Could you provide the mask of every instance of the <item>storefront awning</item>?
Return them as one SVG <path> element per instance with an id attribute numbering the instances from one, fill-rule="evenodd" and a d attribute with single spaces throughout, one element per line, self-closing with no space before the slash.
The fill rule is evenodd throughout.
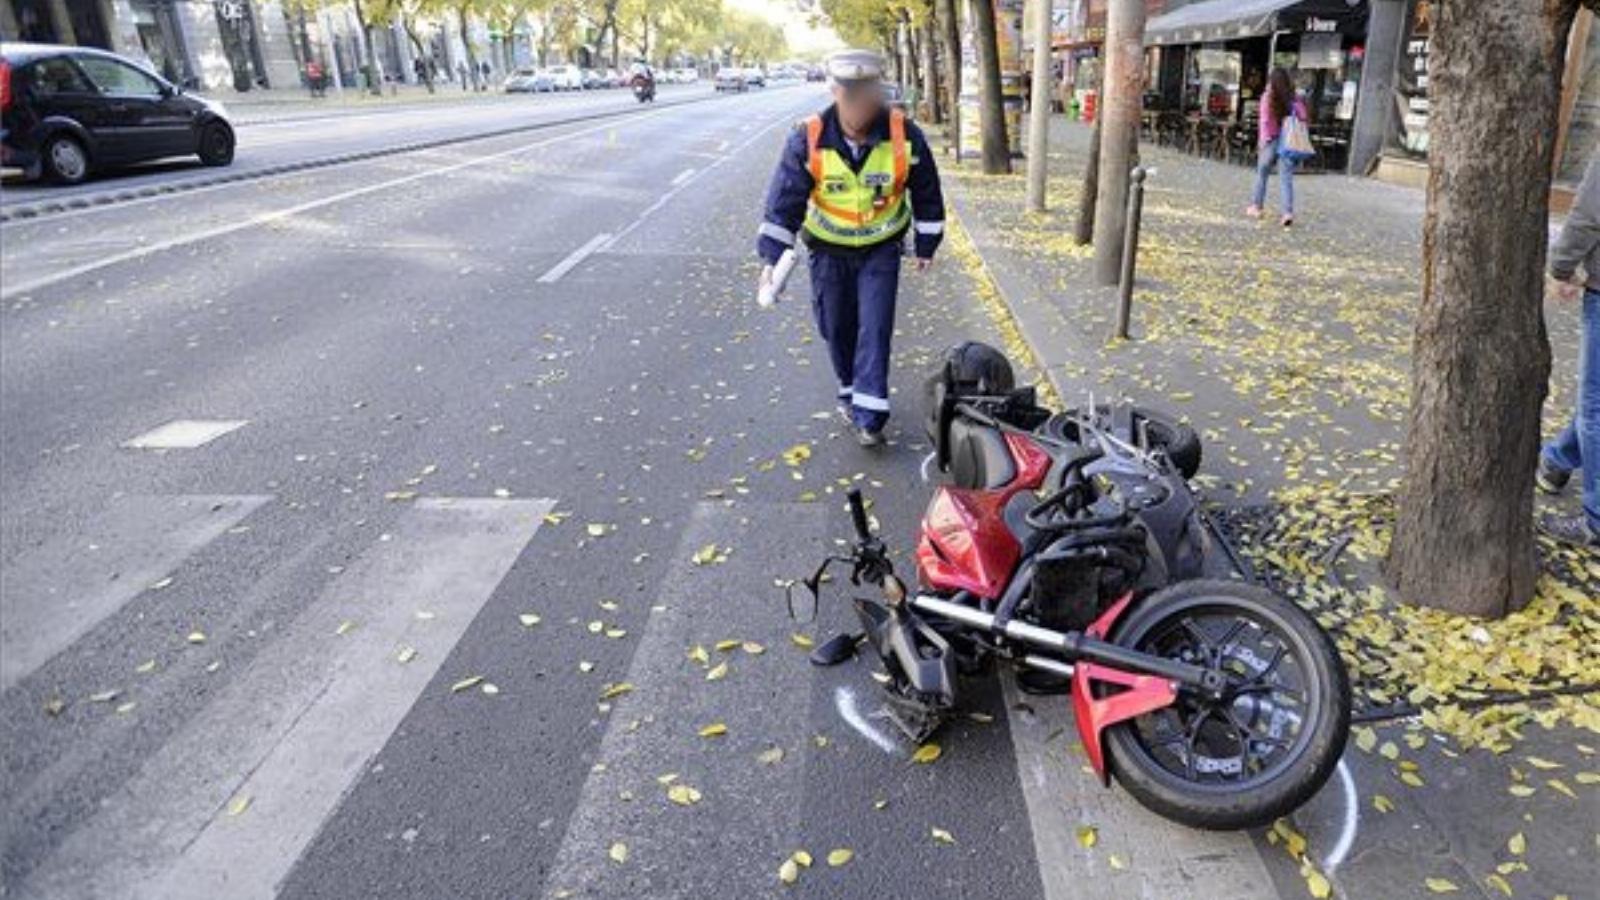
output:
<path id="1" fill-rule="evenodd" d="M 1150 20 L 1147 24 L 1145 44 L 1158 46 L 1215 42 L 1268 35 L 1274 32 L 1364 34 L 1368 15 L 1368 3 L 1364 0 L 1206 0 L 1184 6 Z"/>

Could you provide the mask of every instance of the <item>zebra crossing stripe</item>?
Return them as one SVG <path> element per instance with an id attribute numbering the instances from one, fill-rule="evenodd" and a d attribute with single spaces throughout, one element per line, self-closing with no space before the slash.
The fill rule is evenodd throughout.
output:
<path id="1" fill-rule="evenodd" d="M 1140 806 L 1124 792 L 1104 789 L 1082 760 L 1059 735 L 1075 733 L 1067 697 L 1028 697 L 1020 692 L 1008 671 L 1002 679 L 1018 772 L 1030 822 L 1045 900 L 1118 900 L 1129 897 L 1227 897 L 1236 900 L 1276 900 L 1278 895 L 1260 856 L 1247 833 L 1208 832 L 1178 827 Z M 1097 840 L 1093 848 L 1082 847 L 1076 831 L 1085 826 L 1096 828 Z M 1123 868 L 1108 867 L 1107 856 L 1115 851 L 1123 856 Z"/>
<path id="2" fill-rule="evenodd" d="M 272 897 L 302 851 L 388 739 L 540 525 L 551 500 L 421 499 L 401 515 L 387 539 L 376 542 L 330 584 L 281 637 L 262 651 L 87 821 L 10 894 L 15 897 L 243 900 Z"/>
<path id="3" fill-rule="evenodd" d="M 790 643 L 792 624 L 772 583 L 775 575 L 806 571 L 817 547 L 826 545 L 827 510 L 823 504 L 700 504 L 689 519 L 624 680 L 633 689 L 611 700 L 600 749 L 545 882 L 545 898 L 648 898 L 755 897 L 772 895 L 775 862 L 799 845 L 812 672 L 804 654 Z M 724 561 L 695 564 L 707 546 L 732 549 Z M 708 654 L 702 665 L 687 655 L 696 645 Z M 626 847 L 627 866 L 615 863 L 616 844 Z M 760 761 L 775 748 L 784 751 L 779 762 Z M 673 787 L 694 792 L 675 801 L 668 794 Z M 719 663 L 728 666 L 725 677 L 707 678 Z M 759 654 L 743 649 L 743 641 L 760 643 Z M 730 869 L 728 859 L 750 861 Z"/>
<path id="4" fill-rule="evenodd" d="M 0 572 L 0 690 L 8 690 L 147 589 L 160 584 L 181 562 L 238 524 L 271 497 L 267 496 L 130 496 L 119 498 L 72 536 L 56 538 L 24 554 Z"/>

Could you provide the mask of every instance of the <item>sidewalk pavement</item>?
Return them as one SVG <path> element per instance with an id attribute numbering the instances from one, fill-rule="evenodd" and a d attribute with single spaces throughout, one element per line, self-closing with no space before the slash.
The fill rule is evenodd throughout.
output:
<path id="1" fill-rule="evenodd" d="M 1376 569 L 1386 542 L 1407 402 L 1412 313 L 1420 290 L 1422 192 L 1338 175 L 1300 176 L 1294 229 L 1243 217 L 1254 170 L 1146 146 L 1143 162 L 1157 170 L 1147 185 L 1132 341 L 1111 341 L 1117 291 L 1091 283 L 1092 251 L 1071 241 L 1088 141 L 1086 125 L 1052 121 L 1049 213 L 1024 213 L 1024 176 L 983 177 L 975 162 L 944 161 L 946 186 L 958 221 L 951 250 L 982 277 L 1015 326 L 1008 352 L 1031 357 L 1069 404 L 1127 396 L 1186 416 L 1204 436 L 1207 458 L 1197 483 L 1263 579 L 1312 610 L 1335 637 L 1352 673 L 1359 719 L 1340 776 L 1298 815 L 1258 838 L 1283 849 L 1274 878 L 1287 896 L 1410 897 L 1593 896 L 1600 829 L 1600 556 L 1544 545 L 1546 575 L 1531 606 L 1496 623 L 1396 605 L 1383 591 Z M 1579 330 L 1576 306 L 1551 303 L 1547 314 L 1556 363 L 1545 427 L 1556 428 L 1573 404 Z"/>

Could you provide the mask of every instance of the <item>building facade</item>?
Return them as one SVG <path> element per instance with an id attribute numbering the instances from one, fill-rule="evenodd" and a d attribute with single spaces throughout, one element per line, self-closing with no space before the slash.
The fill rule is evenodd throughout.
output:
<path id="1" fill-rule="evenodd" d="M 205 92 L 245 92 L 264 89 L 298 89 L 307 85 L 306 64 L 315 61 L 331 90 L 420 82 L 425 72 L 445 81 L 458 81 L 471 59 L 479 68 L 471 83 L 496 82 L 516 67 L 534 61 L 539 43 L 538 24 L 525 17 L 508 28 L 494 29 L 482 17 L 449 15 L 411 23 L 410 33 L 400 22 L 369 22 L 365 41 L 353 3 L 304 4 L 291 0 L 0 0 L 0 39 L 99 47 L 137 59 L 174 83 Z"/>

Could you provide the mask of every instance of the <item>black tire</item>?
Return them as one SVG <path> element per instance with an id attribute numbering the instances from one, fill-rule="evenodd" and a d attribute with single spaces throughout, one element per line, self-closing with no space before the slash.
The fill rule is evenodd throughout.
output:
<path id="1" fill-rule="evenodd" d="M 1206 706 L 1181 694 L 1176 705 L 1112 726 L 1104 734 L 1109 767 L 1119 783 L 1144 806 L 1165 817 L 1202 830 L 1231 830 L 1264 826 L 1299 807 L 1323 786 L 1340 760 L 1348 733 L 1351 702 L 1347 673 L 1335 647 L 1310 616 L 1294 604 L 1259 586 L 1227 581 L 1195 580 L 1172 585 L 1143 600 L 1114 631 L 1116 644 L 1163 653 L 1162 641 L 1193 634 L 1182 622 L 1220 638 L 1193 620 L 1208 612 L 1223 624 L 1236 614 L 1249 623 L 1222 644 L 1240 653 L 1244 638 L 1255 633 L 1271 637 L 1284 652 L 1264 661 L 1266 674 L 1286 679 L 1291 664 L 1303 697 L 1298 730 L 1287 738 L 1255 731 L 1263 709 L 1276 726 L 1279 715 L 1295 717 L 1294 702 L 1278 704 L 1274 692 L 1253 692 L 1226 706 L 1230 730 L 1240 748 L 1240 778 L 1200 770 L 1192 741 L 1186 754 L 1174 748 L 1169 726 L 1166 740 L 1153 740 L 1163 722 L 1179 721 L 1178 732 L 1217 735 L 1217 727 L 1207 731 L 1198 726 L 1223 720 L 1207 714 L 1183 721 L 1184 709 Z M 1251 760 L 1247 744 L 1270 743 L 1285 745 L 1268 752 L 1281 755 L 1255 773 L 1244 772 Z M 1239 729 L 1240 704 L 1250 704 L 1250 727 Z M 1255 668 L 1244 657 L 1231 656 L 1227 660 L 1251 672 Z M 1188 771 L 1177 773 L 1168 763 L 1181 759 Z M 1235 669 L 1229 681 L 1249 684 Z"/>
<path id="2" fill-rule="evenodd" d="M 1134 416 L 1147 422 L 1147 431 L 1151 444 L 1164 450 L 1176 469 L 1186 480 L 1198 473 L 1202 462 L 1203 452 L 1200 436 L 1193 428 L 1167 413 L 1135 405 L 1132 409 Z M 1051 419 L 1044 427 L 1047 436 L 1061 440 L 1078 441 L 1077 427 L 1078 409 L 1069 408 Z M 1097 413 L 1103 414 L 1109 411 L 1109 406 L 1097 405 Z"/>
<path id="3" fill-rule="evenodd" d="M 234 158 L 235 144 L 235 137 L 232 129 L 226 123 L 214 121 L 202 127 L 198 141 L 198 157 L 204 165 L 217 167 L 230 165 Z"/>
<path id="4" fill-rule="evenodd" d="M 40 148 L 40 161 L 43 177 L 52 183 L 63 185 L 75 185 L 83 182 L 89 175 L 92 168 L 92 160 L 85 144 L 73 135 L 59 133 L 49 137 Z"/>

